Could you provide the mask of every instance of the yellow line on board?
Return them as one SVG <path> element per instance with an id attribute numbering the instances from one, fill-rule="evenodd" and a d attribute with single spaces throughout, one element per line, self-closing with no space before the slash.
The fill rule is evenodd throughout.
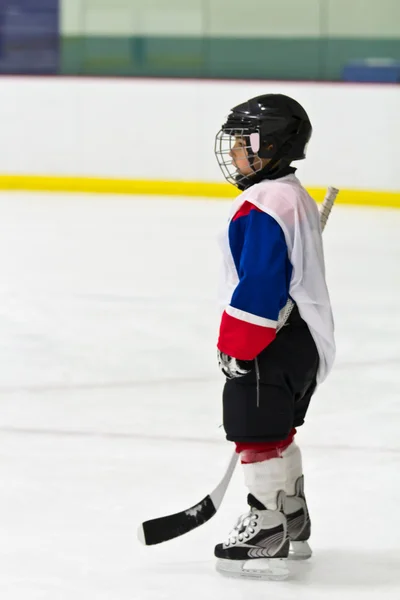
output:
<path id="1" fill-rule="evenodd" d="M 118 194 L 140 194 L 201 197 L 218 198 L 235 198 L 239 192 L 232 186 L 226 183 L 138 180 L 85 177 L 41 176 L 21 175 L 0 175 L 0 190 L 40 191 Z M 400 192 L 357 190 L 341 189 L 338 198 L 338 203 L 357 205 L 400 208 Z M 319 187 L 307 188 L 310 194 L 318 201 L 322 201 L 327 188 Z"/>

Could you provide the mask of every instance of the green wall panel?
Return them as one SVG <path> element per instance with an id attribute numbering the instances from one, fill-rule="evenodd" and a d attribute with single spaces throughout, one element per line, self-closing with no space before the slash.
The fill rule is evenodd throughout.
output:
<path id="1" fill-rule="evenodd" d="M 273 37 L 295 38 L 312 37 L 370 38 L 379 39 L 400 37 L 400 0 L 253 0 L 249 2 L 242 0 L 61 0 L 61 30 L 63 35 L 156 36 L 188 36 L 256 38 Z"/>
<path id="2" fill-rule="evenodd" d="M 150 37 L 146 36 L 118 37 L 92 36 L 88 37 L 68 36 L 62 39 L 62 53 L 61 70 L 62 74 L 196 77 L 325 80 L 339 80 L 344 66 L 349 60 L 371 57 L 378 57 L 400 59 L 400 39 L 342 39 L 338 38 L 258 39 L 174 37 Z"/>
<path id="3" fill-rule="evenodd" d="M 322 28 L 321 33 L 325 33 L 331 37 L 354 38 L 367 39 L 400 38 L 400 0 L 319 0 L 322 11 L 321 24 Z"/>
<path id="4" fill-rule="evenodd" d="M 106 75 L 155 76 L 204 77 L 207 70 L 205 44 L 203 39 L 189 38 L 166 38 L 132 37 L 127 38 L 117 37 L 100 37 L 95 36 L 87 38 L 71 37 L 64 38 L 62 44 L 61 74 Z"/>
<path id="5" fill-rule="evenodd" d="M 278 79 L 315 79 L 321 76 L 320 54 L 319 49 L 321 44 L 319 40 L 302 38 L 289 40 L 281 39 L 254 39 L 240 40 L 223 38 L 223 39 L 210 39 L 207 68 L 210 77 Z"/>

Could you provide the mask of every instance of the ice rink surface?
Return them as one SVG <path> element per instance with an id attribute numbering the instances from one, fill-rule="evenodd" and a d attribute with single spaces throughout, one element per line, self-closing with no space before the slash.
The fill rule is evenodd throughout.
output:
<path id="1" fill-rule="evenodd" d="M 232 450 L 222 431 L 220 399 L 223 380 L 216 365 L 218 247 L 215 238 L 227 219 L 228 201 L 143 197 L 2 193 L 0 199 L 0 598 L 6 600 L 313 600 L 394 600 L 400 598 L 400 333 L 399 302 L 400 280 L 400 211 L 336 206 L 324 235 L 328 280 L 335 315 L 338 351 L 335 369 L 314 397 L 307 422 L 297 435 L 304 454 L 307 493 L 313 524 L 313 560 L 293 565 L 291 577 L 285 583 L 226 579 L 214 571 L 213 545 L 224 540 L 239 514 L 247 510 L 245 488 L 238 468 L 220 511 L 208 524 L 181 538 L 156 547 L 142 547 L 136 539 L 136 527 L 143 520 L 187 508 L 209 493 L 221 478 Z"/>

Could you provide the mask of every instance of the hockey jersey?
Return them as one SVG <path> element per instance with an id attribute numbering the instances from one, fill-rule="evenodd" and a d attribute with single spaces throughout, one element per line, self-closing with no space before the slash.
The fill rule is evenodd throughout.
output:
<path id="1" fill-rule="evenodd" d="M 223 255 L 223 269 L 221 283 L 221 305 L 222 315 L 218 343 L 219 350 L 238 359 L 252 360 L 275 339 L 279 315 L 290 296 L 297 304 L 300 314 L 307 324 L 315 342 L 320 359 L 317 381 L 322 382 L 330 371 L 335 355 L 334 327 L 331 306 L 325 278 L 325 267 L 318 207 L 294 174 L 275 180 L 264 180 L 245 191 L 233 202 L 227 228 L 223 232 L 220 239 Z"/>

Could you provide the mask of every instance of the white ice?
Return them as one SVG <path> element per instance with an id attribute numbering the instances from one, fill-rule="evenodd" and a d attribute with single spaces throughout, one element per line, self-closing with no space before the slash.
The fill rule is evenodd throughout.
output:
<path id="1" fill-rule="evenodd" d="M 392 600 L 400 598 L 400 322 L 399 315 L 400 211 L 336 206 L 324 235 L 328 278 L 335 313 L 338 350 L 336 368 L 314 397 L 307 423 L 297 435 L 304 454 L 307 491 L 313 522 L 313 560 L 293 566 L 291 579 L 283 583 L 223 579 L 214 569 L 213 546 L 224 539 L 239 514 L 246 510 L 246 495 L 239 468 L 218 514 L 208 524 L 181 538 L 156 547 L 142 547 L 135 537 L 140 521 L 187 508 L 209 493 L 221 478 L 232 450 L 220 426 L 222 378 L 216 365 L 218 247 L 215 239 L 227 216 L 228 202 L 171 198 L 3 193 L 0 197 L 0 594 L 1 600 L 198 600 L 211 599 L 248 600 Z"/>

